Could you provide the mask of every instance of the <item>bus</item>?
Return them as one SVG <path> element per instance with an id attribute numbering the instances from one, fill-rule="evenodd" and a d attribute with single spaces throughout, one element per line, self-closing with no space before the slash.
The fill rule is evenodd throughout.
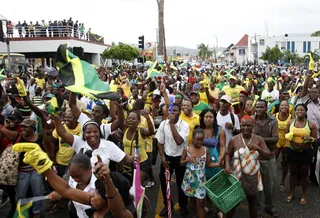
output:
<path id="1" fill-rule="evenodd" d="M 5 72 L 14 72 L 12 73 L 19 72 L 26 72 L 27 70 L 27 61 L 25 57 L 25 55 L 16 53 L 10 53 L 10 69 L 8 63 L 8 57 L 9 59 L 8 53 L 0 53 L 0 70 L 3 69 L 4 69 Z"/>

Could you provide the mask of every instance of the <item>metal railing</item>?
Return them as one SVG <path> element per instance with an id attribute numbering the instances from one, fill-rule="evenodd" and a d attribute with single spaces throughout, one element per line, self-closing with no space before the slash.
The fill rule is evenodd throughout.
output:
<path id="1" fill-rule="evenodd" d="M 95 40 L 90 40 L 90 36 L 89 31 L 81 30 L 78 27 L 77 29 L 72 27 L 60 26 L 45 26 L 47 27 L 39 26 L 41 27 L 33 26 L 33 28 L 29 27 L 31 26 L 18 28 L 16 26 L 11 29 L 6 29 L 8 28 L 4 26 L 3 30 L 4 30 L 5 37 L 10 38 L 20 38 L 41 37 L 72 37 L 81 39 L 89 41 L 93 41 Z"/>

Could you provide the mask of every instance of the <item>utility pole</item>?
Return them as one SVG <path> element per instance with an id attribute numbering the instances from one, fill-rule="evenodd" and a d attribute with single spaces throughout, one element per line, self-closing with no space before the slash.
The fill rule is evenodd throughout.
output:
<path id="1" fill-rule="evenodd" d="M 8 61 L 8 71 L 10 68 L 10 46 L 8 34 L 6 38 L 5 39 L 3 29 L 3 25 L 2 21 L 5 21 L 6 23 L 6 28 L 8 25 L 8 20 L 0 20 L 0 41 L 5 42 L 5 40 L 7 45 Z"/>

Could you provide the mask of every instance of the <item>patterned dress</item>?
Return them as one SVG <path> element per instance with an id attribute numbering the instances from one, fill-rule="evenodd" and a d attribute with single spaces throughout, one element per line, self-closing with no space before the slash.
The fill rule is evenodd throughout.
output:
<path id="1" fill-rule="evenodd" d="M 181 187 L 182 191 L 184 192 L 186 196 L 191 197 L 195 197 L 199 199 L 204 199 L 206 195 L 206 191 L 204 187 L 204 185 L 206 181 L 205 171 L 206 161 L 206 147 L 205 149 L 205 153 L 203 156 L 196 158 L 196 159 L 195 163 L 191 163 L 191 162 L 186 165 L 186 169 Z M 189 146 L 187 149 L 187 156 L 191 156 L 188 150 Z"/>
<path id="2" fill-rule="evenodd" d="M 233 164 L 234 170 L 234 175 L 237 179 L 241 180 L 242 171 L 247 174 L 250 175 L 254 175 L 258 172 L 258 188 L 257 186 L 258 191 L 262 191 L 263 187 L 262 180 L 260 172 L 260 164 L 258 159 L 259 155 L 258 151 L 251 150 L 246 146 L 245 148 L 241 148 L 238 150 L 234 152 L 234 166 Z"/>

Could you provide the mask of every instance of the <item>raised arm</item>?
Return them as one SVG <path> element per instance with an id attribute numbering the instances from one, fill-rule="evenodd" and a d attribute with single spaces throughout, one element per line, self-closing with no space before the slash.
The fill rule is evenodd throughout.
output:
<path id="1" fill-rule="evenodd" d="M 46 171 L 45 170 L 44 174 L 53 189 L 58 193 L 64 198 L 75 201 L 79 203 L 87 205 L 91 205 L 90 202 L 92 195 L 91 193 L 82 191 L 78 189 L 72 188 L 68 185 L 66 181 L 57 175 L 50 169 Z"/>
<path id="2" fill-rule="evenodd" d="M 112 103 L 116 106 L 114 108 L 113 106 L 114 109 L 116 107 L 117 108 L 118 115 L 116 120 L 113 121 L 111 125 L 111 131 L 115 131 L 123 125 L 125 120 L 124 117 L 124 113 L 123 108 L 120 104 L 119 102 L 115 101 Z M 110 112 L 111 110 L 111 105 L 110 107 Z"/>
<path id="3" fill-rule="evenodd" d="M 145 137 L 152 136 L 155 132 L 154 124 L 153 124 L 151 116 L 147 112 L 146 110 L 142 110 L 141 113 L 141 115 L 145 117 L 147 121 L 148 128 L 141 128 L 141 133 L 143 137 Z"/>
<path id="4" fill-rule="evenodd" d="M 64 127 L 58 117 L 55 117 L 54 120 L 57 134 L 62 138 L 62 140 L 66 142 L 67 144 L 72 145 L 73 145 L 74 140 L 74 136 L 66 131 Z"/>
<path id="5" fill-rule="evenodd" d="M 303 97 L 307 95 L 308 93 L 309 84 L 312 78 L 313 73 L 311 72 L 313 71 L 309 71 L 306 78 L 304 82 L 303 88 L 301 93 L 301 97 Z"/>
<path id="6" fill-rule="evenodd" d="M 12 142 L 15 142 L 16 141 L 19 134 L 18 132 L 9 130 L 5 128 L 4 128 L 3 124 L 1 127 L 0 125 L 0 133 Z"/>
<path id="7" fill-rule="evenodd" d="M 77 99 L 76 93 L 70 92 L 69 99 L 69 106 L 76 120 L 77 119 L 78 119 L 81 113 L 80 109 L 77 106 L 76 101 L 76 97 Z"/>
<path id="8" fill-rule="evenodd" d="M 28 105 L 33 112 L 42 119 L 43 122 L 44 120 L 44 118 L 43 111 L 33 104 L 31 100 L 26 96 L 24 96 L 23 99 L 26 104 L 27 105 Z"/>

